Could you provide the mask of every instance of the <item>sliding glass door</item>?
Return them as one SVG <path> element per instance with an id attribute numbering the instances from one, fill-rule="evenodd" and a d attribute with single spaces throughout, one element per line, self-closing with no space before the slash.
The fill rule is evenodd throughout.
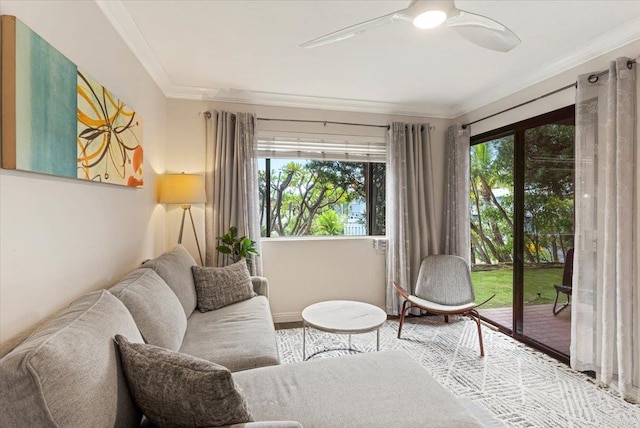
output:
<path id="1" fill-rule="evenodd" d="M 505 329 L 511 329 L 513 317 L 512 313 L 514 292 L 513 283 L 513 257 L 514 173 L 513 162 L 515 137 L 512 132 L 503 136 L 494 136 L 488 140 L 471 146 L 470 155 L 471 180 L 470 185 L 470 211 L 472 277 L 478 301 L 483 301 L 492 295 L 497 296 L 481 308 L 486 309 L 492 308 L 492 320 Z"/>
<path id="2" fill-rule="evenodd" d="M 496 297 L 481 311 L 481 315 L 515 337 L 566 361 L 569 355 L 570 327 L 570 310 L 566 304 L 570 298 L 570 263 L 565 264 L 573 244 L 574 196 L 574 107 L 570 106 L 472 139 L 471 155 L 471 192 L 472 276 L 480 298 L 495 293 Z"/>
<path id="3" fill-rule="evenodd" d="M 523 276 L 523 317 L 521 334 L 558 351 L 569 356 L 571 311 L 562 305 L 570 299 L 567 293 L 557 292 L 557 286 L 563 286 L 563 273 L 569 250 L 573 248 L 574 232 L 574 123 L 573 116 L 569 118 L 550 119 L 548 123 L 524 130 L 523 211 L 523 240 L 522 244 Z M 556 300 L 556 293 L 558 298 L 555 311 L 552 305 Z"/>

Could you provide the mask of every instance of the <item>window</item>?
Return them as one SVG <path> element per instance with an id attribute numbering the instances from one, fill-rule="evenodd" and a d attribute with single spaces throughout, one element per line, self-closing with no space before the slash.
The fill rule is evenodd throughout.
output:
<path id="1" fill-rule="evenodd" d="M 379 160 L 384 159 L 384 144 L 380 155 L 379 147 L 372 148 L 371 144 L 352 144 L 347 148 L 344 143 L 335 143 L 306 140 L 285 141 L 279 140 L 259 140 L 258 152 L 261 157 L 258 164 L 261 231 L 262 237 L 297 236 L 356 236 L 385 234 L 385 164 Z M 276 150 L 285 146 L 287 150 Z"/>

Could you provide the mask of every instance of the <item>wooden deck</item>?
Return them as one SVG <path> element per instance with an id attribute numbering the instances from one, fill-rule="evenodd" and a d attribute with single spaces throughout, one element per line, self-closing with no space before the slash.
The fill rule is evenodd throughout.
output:
<path id="1" fill-rule="evenodd" d="M 524 313 L 524 320 L 523 333 L 530 338 L 547 345 L 568 356 L 569 356 L 571 329 L 571 307 L 568 307 L 554 317 L 551 304 L 535 305 L 525 306 Z M 506 308 L 480 309 L 479 311 L 481 315 L 507 328 L 512 329 L 512 307 L 504 307 Z"/>

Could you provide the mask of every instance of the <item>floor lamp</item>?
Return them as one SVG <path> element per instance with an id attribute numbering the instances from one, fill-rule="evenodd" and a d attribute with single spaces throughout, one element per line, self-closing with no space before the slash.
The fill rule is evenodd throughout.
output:
<path id="1" fill-rule="evenodd" d="M 204 177 L 200 175 L 180 173 L 182 174 L 165 174 L 159 177 L 158 198 L 159 203 L 168 204 L 181 204 L 183 211 L 178 241 L 178 245 L 182 243 L 183 232 L 186 213 L 188 212 L 191 222 L 200 259 L 201 265 L 204 266 L 203 260 L 196 230 L 191 211 L 191 204 L 198 203 L 205 203 L 206 199 Z"/>

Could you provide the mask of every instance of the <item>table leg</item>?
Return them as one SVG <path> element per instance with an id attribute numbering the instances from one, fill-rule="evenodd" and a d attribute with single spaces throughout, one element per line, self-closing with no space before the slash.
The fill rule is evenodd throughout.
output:
<path id="1" fill-rule="evenodd" d="M 303 323 L 303 361 L 307 360 L 306 359 L 306 323 Z"/>
<path id="2" fill-rule="evenodd" d="M 349 334 L 348 337 L 348 347 L 350 351 L 352 349 L 352 345 L 351 334 Z"/>
<path id="3" fill-rule="evenodd" d="M 380 349 L 380 329 L 377 329 L 377 351 L 381 350 Z"/>

